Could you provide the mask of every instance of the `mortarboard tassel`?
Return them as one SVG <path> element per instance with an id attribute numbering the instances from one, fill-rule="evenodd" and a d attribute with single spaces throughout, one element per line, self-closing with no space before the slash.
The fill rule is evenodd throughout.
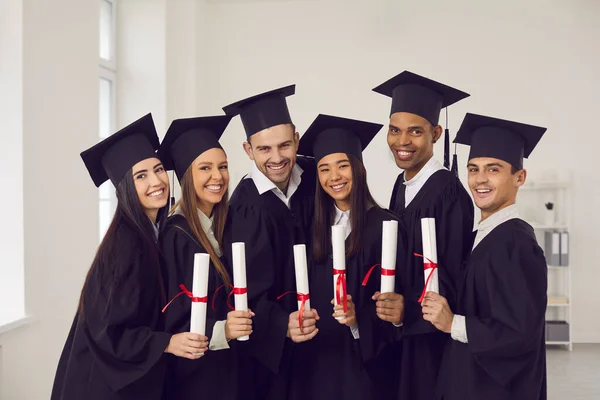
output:
<path id="1" fill-rule="evenodd" d="M 459 177 L 458 170 L 458 163 L 456 151 L 456 143 L 455 145 L 454 154 L 453 154 L 451 171 L 457 178 Z"/>
<path id="2" fill-rule="evenodd" d="M 448 109 L 446 106 L 446 122 L 444 148 L 444 167 L 447 169 L 451 168 L 450 167 L 450 142 L 448 124 Z"/>
<path id="3" fill-rule="evenodd" d="M 171 209 L 175 204 L 174 187 L 175 189 L 174 181 L 175 183 L 175 172 L 173 169 L 172 174 L 172 183 L 170 193 L 171 194 L 170 199 L 170 204 L 169 209 Z"/>

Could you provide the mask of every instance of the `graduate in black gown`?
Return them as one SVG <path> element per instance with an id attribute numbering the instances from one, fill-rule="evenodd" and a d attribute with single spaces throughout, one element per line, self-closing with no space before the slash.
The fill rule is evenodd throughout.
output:
<path id="1" fill-rule="evenodd" d="M 163 317 L 160 311 L 165 302 L 164 281 L 157 238 L 159 221 L 166 210 L 169 193 L 168 175 L 155 153 L 159 143 L 152 118 L 149 114 L 82 153 L 81 156 L 97 187 L 109 179 L 115 185 L 118 204 L 112 221 L 92 263 L 84 284 L 77 312 L 58 365 L 51 397 L 52 400 L 134 399 L 149 400 L 162 398 L 166 367 L 165 352 L 183 356 L 188 348 L 193 350 L 198 336 L 187 333 L 175 335 L 165 332 Z"/>
<path id="2" fill-rule="evenodd" d="M 229 285 L 215 294 L 219 286 L 231 284 L 232 271 L 226 266 L 222 257 L 222 239 L 227 217 L 227 195 L 229 180 L 227 157 L 218 141 L 231 119 L 230 115 L 181 119 L 173 121 L 160 148 L 159 154 L 167 169 L 174 169 L 181 185 L 181 199 L 176 203 L 162 232 L 161 243 L 167 275 L 167 294 L 170 299 L 178 295 L 181 284 L 192 291 L 194 253 L 208 253 L 210 258 L 208 294 L 212 304 L 207 307 L 206 332 L 209 342 L 202 350 L 202 358 L 192 360 L 180 358 L 172 358 L 167 376 L 166 399 L 214 399 L 218 398 L 235 399 L 241 397 L 240 361 L 235 348 L 237 338 L 252 333 L 251 311 L 229 311 L 226 300 Z M 190 331 L 191 300 L 187 297 L 181 296 L 170 303 L 165 311 L 167 331 L 174 333 Z M 244 393 L 245 400 L 253 398 Z"/>
<path id="3" fill-rule="evenodd" d="M 314 161 L 296 155 L 300 137 L 292 121 L 285 98 L 295 92 L 295 84 L 241 100 L 223 108 L 227 115 L 240 115 L 247 137 L 244 148 L 250 159 L 254 161 L 252 172 L 241 180 L 231 197 L 229 211 L 231 228 L 226 231 L 224 240 L 226 256 L 231 252 L 231 242 L 244 242 L 246 251 L 247 284 L 249 305 L 256 315 L 253 319 L 253 334 L 248 344 L 249 355 L 255 361 L 250 371 L 254 376 L 258 398 L 282 399 L 287 391 L 287 381 L 291 351 L 288 328 L 289 314 L 298 309 L 294 296 L 287 296 L 278 301 L 278 296 L 295 288 L 295 277 L 292 247 L 296 244 L 306 244 L 310 249 L 310 233 L 314 203 L 315 177 Z M 307 320 L 315 316 L 308 310 Z"/>
<path id="4" fill-rule="evenodd" d="M 547 399 L 546 388 L 545 315 L 547 300 L 547 267 L 543 252 L 537 243 L 533 228 L 520 217 L 515 203 L 518 190 L 526 181 L 526 172 L 523 168 L 523 158 L 528 157 L 545 132 L 544 128 L 468 113 L 457 135 L 456 142 L 471 145 L 468 166 L 468 182 L 477 207 L 481 209 L 481 219 L 467 264 L 466 278 L 462 284 L 457 304 L 450 308 L 444 296 L 429 292 L 422 304 L 423 318 L 440 330 L 452 334 L 443 357 L 437 398 L 447 400 L 543 400 Z"/>
<path id="5" fill-rule="evenodd" d="M 316 324 L 319 332 L 310 340 L 294 345 L 293 367 L 290 376 L 290 388 L 289 399 L 359 399 L 364 400 L 376 398 L 376 389 L 364 365 L 376 354 L 370 353 L 373 340 L 383 343 L 384 322 L 377 318 L 372 295 L 379 287 L 379 279 L 373 278 L 363 287 L 362 282 L 371 267 L 381 262 L 382 246 L 382 226 L 384 221 L 397 220 L 397 216 L 379 207 L 371 196 L 362 159 L 362 152 L 381 128 L 380 124 L 324 115 L 319 115 L 304 135 L 298 153 L 315 157 L 318 180 L 316 192 L 313 253 L 313 258 L 309 273 L 310 300 L 320 317 Z M 348 295 L 347 312 L 341 303 L 334 307 L 333 268 L 331 232 L 332 225 L 342 225 L 346 234 L 346 288 Z M 302 337 L 296 312 L 290 320 L 289 328 L 293 335 Z M 403 240 L 399 240 L 400 259 L 404 258 Z M 400 226 L 399 237 L 405 238 L 404 229 Z"/>
<path id="6" fill-rule="evenodd" d="M 388 358 L 383 364 L 400 362 L 400 375 L 397 390 L 390 384 L 391 398 L 418 400 L 431 400 L 444 346 L 449 336 L 436 330 L 422 319 L 419 302 L 424 285 L 423 258 L 415 257 L 414 253 L 422 254 L 421 218 L 435 218 L 440 291 L 453 303 L 456 296 L 456 286 L 463 273 L 463 261 L 469 253 L 474 211 L 471 199 L 456 175 L 443 165 L 433 158 L 434 145 L 442 136 L 442 127 L 438 124 L 441 109 L 469 96 L 463 92 L 405 70 L 373 90 L 392 98 L 389 127 L 387 138 L 397 166 L 404 170 L 398 177 L 394 186 L 390 203 L 390 210 L 400 215 L 408 230 L 408 243 L 405 276 L 397 279 L 397 292 L 404 296 L 403 326 L 399 329 L 402 340 L 390 348 L 386 354 Z M 399 307 L 400 295 L 391 293 L 380 296 L 378 306 L 382 317 L 387 321 L 394 307 Z M 447 142 L 445 158 L 449 159 Z M 386 368 L 382 373 L 390 372 L 391 368 Z M 391 381 L 392 377 L 386 376 L 384 380 Z M 449 135 L 446 129 L 446 142 Z"/>

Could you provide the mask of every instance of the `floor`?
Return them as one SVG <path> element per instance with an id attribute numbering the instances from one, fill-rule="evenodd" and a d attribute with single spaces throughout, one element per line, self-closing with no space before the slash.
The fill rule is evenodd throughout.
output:
<path id="1" fill-rule="evenodd" d="M 600 344 L 575 344 L 571 353 L 565 347 L 557 346 L 549 346 L 547 350 L 548 400 L 600 400 Z"/>

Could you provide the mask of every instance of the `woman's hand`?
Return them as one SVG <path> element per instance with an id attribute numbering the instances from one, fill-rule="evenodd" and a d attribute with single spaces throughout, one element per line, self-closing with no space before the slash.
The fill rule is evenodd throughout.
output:
<path id="1" fill-rule="evenodd" d="M 165 351 L 176 356 L 193 360 L 197 359 L 203 356 L 208 349 L 208 338 L 205 336 L 189 332 L 183 332 L 172 336 L 170 341 Z"/>

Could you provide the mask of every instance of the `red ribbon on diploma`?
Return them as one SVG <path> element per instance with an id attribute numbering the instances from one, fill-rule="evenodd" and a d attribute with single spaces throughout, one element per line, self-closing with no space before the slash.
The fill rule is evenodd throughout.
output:
<path id="1" fill-rule="evenodd" d="M 215 310 L 215 299 L 217 294 L 220 290 L 221 289 L 226 286 L 231 288 L 232 289 L 229 293 L 226 299 L 227 305 L 230 310 L 234 311 L 235 307 L 231 305 L 230 300 L 231 296 L 235 294 L 246 294 L 247 292 L 247 288 L 242 288 L 234 287 L 233 285 L 229 284 L 223 284 L 216 289 L 213 295 L 212 306 L 212 310 Z"/>
<path id="2" fill-rule="evenodd" d="M 414 253 L 415 256 L 424 258 L 424 271 L 431 270 L 431 271 L 428 276 L 424 287 L 421 295 L 418 301 L 420 303 L 422 302 L 424 298 L 427 291 L 427 287 L 431 278 L 433 275 L 434 270 L 438 268 L 438 264 L 433 262 L 428 258 L 423 255 L 416 253 Z"/>
<path id="3" fill-rule="evenodd" d="M 292 293 L 296 293 L 297 295 L 297 301 L 301 301 L 301 304 L 299 308 L 299 317 L 298 319 L 301 332 L 305 332 L 303 330 L 303 315 L 305 308 L 306 301 L 310 299 L 310 294 L 306 294 L 292 291 L 289 291 L 277 297 L 277 300 L 281 300 L 280 299 L 288 294 Z"/>
<path id="4" fill-rule="evenodd" d="M 362 282 L 362 286 L 366 286 L 374 269 L 379 266 L 381 266 L 381 264 L 375 264 L 369 269 L 364 278 Z M 384 276 L 395 276 L 395 269 L 389 269 L 381 268 L 381 275 Z"/>
<path id="5" fill-rule="evenodd" d="M 197 302 L 206 303 L 208 302 L 208 296 L 200 297 L 196 297 L 186 288 L 184 284 L 180 284 L 179 287 L 182 290 L 170 300 L 162 310 L 163 314 L 172 302 L 180 296 L 185 294 L 185 295 L 191 299 L 191 301 L 197 303 Z"/>
<path id="6" fill-rule="evenodd" d="M 338 276 L 336 282 L 336 301 L 338 304 L 341 303 L 343 304 L 343 309 L 344 313 L 348 312 L 347 296 L 346 285 L 346 270 L 333 269 L 333 274 Z M 340 290 L 343 289 L 343 296 L 341 295 Z"/>

